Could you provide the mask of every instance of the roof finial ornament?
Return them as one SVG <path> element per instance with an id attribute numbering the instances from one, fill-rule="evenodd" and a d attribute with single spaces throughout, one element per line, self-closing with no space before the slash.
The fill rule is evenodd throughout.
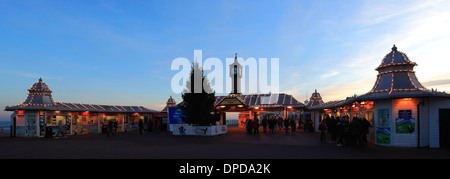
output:
<path id="1" fill-rule="evenodd" d="M 41 77 L 40 76 L 39 82 L 42 82 L 43 81 Z"/>
<path id="2" fill-rule="evenodd" d="M 396 48 L 395 43 L 392 48 L 392 51 L 397 51 L 397 46 Z"/>
<path id="3" fill-rule="evenodd" d="M 239 53 L 235 53 L 235 60 L 237 60 L 237 54 Z"/>

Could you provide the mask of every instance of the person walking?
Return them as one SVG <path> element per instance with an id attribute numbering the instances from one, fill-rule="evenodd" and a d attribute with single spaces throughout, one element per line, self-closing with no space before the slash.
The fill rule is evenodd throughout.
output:
<path id="1" fill-rule="evenodd" d="M 110 120 L 109 119 L 107 126 L 107 137 L 109 137 L 110 132 L 114 137 L 115 135 L 113 132 L 113 122 Z"/>
<path id="2" fill-rule="evenodd" d="M 65 136 L 65 126 L 62 125 L 62 121 L 60 119 L 58 122 L 58 130 L 55 137 L 56 138 L 58 139 L 59 137 L 60 132 L 64 138 L 68 138 Z"/>

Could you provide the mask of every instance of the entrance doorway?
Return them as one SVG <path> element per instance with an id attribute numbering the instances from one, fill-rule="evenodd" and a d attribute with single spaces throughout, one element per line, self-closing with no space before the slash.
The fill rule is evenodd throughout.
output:
<path id="1" fill-rule="evenodd" d="M 440 147 L 443 148 L 450 148 L 450 109 L 439 109 L 439 135 Z"/>

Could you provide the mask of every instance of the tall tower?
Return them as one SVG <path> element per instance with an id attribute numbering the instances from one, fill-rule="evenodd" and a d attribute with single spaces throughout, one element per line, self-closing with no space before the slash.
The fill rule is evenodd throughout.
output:
<path id="1" fill-rule="evenodd" d="M 230 64 L 230 76 L 232 79 L 232 90 L 230 94 L 241 94 L 241 87 L 242 69 L 242 65 L 238 63 L 237 58 L 237 53 L 235 53 L 235 58 L 234 63 Z"/>

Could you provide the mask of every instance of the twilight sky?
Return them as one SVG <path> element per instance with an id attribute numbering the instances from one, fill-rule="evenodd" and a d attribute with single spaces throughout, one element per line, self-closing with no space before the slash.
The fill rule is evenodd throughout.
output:
<path id="1" fill-rule="evenodd" d="M 179 71 L 170 71 L 173 58 L 182 57 L 193 60 L 194 50 L 202 49 L 203 59 L 214 57 L 221 59 L 225 65 L 225 58 L 233 58 L 236 51 L 243 58 L 279 58 L 280 91 L 294 95 L 298 100 L 303 101 L 316 89 L 321 93 L 324 101 L 343 99 L 354 94 L 362 94 L 368 92 L 375 82 L 377 73 L 375 69 L 394 44 L 414 62 L 419 63 L 415 68 L 417 77 L 425 87 L 450 92 L 450 52 L 450 0 L 413 0 L 405 1 L 373 0 L 326 1 L 248 0 L 215 0 L 147 0 L 143 1 L 107 0 L 51 0 L 0 0 L 0 120 L 8 120 L 10 112 L 3 112 L 4 106 L 20 104 L 25 100 L 28 93 L 27 89 L 41 77 L 50 86 L 55 101 L 97 104 L 126 105 L 140 105 L 159 110 L 163 108 L 168 97 L 172 95 L 178 103 L 182 95 L 173 93 L 170 86 L 172 77 Z"/>

